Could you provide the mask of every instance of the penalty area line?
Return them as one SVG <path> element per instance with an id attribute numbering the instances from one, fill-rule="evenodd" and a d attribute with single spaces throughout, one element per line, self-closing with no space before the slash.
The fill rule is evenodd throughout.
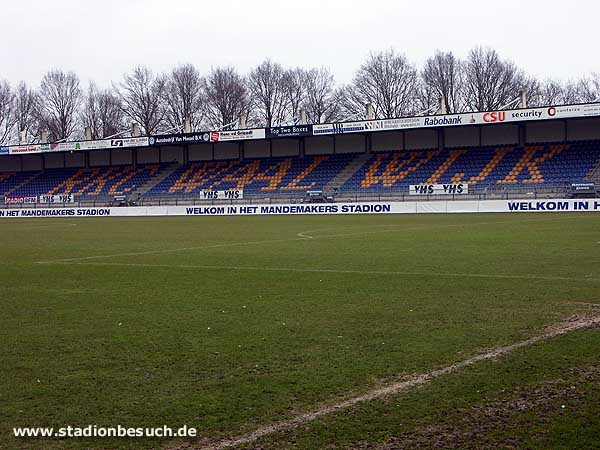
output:
<path id="1" fill-rule="evenodd" d="M 96 255 L 92 256 L 78 257 L 36 262 L 36 264 L 47 264 L 69 262 L 90 260 L 97 259 L 112 258 L 126 256 L 139 256 L 157 254 L 171 253 L 183 251 L 189 251 L 198 250 L 219 248 L 240 246 L 249 245 L 256 245 L 281 242 L 300 241 L 308 239 L 306 238 L 294 238 L 290 239 L 267 240 L 257 241 L 238 242 L 191 247 L 154 250 L 105 255 Z"/>
<path id="2" fill-rule="evenodd" d="M 306 241 L 320 239 L 326 239 L 351 236 L 365 235 L 390 232 L 419 231 L 442 228 L 455 227 L 467 227 L 476 225 L 507 224 L 534 222 L 542 222 L 566 220 L 571 220 L 579 217 L 567 217 L 565 218 L 543 219 L 512 221 L 477 222 L 462 224 L 447 224 L 416 227 L 401 228 L 396 230 L 383 230 L 336 234 L 317 236 L 311 236 L 309 233 L 322 230 L 311 230 L 298 233 L 295 238 L 276 239 L 255 241 L 237 242 L 180 248 L 174 248 L 104 255 L 98 255 L 68 258 L 44 261 L 37 261 L 36 264 L 41 264 L 99 259 L 112 258 L 124 256 L 138 256 L 179 252 L 230 247 L 252 245 Z M 394 225 L 375 225 L 379 227 L 384 226 L 396 226 Z"/>
<path id="3" fill-rule="evenodd" d="M 173 450 L 195 449 L 208 450 L 221 450 L 252 443 L 262 438 L 276 433 L 289 432 L 321 417 L 331 415 L 343 410 L 351 408 L 359 404 L 381 399 L 407 391 L 412 388 L 429 383 L 439 377 L 453 373 L 483 361 L 490 360 L 509 354 L 519 349 L 580 330 L 600 326 L 600 316 L 578 316 L 550 328 L 544 333 L 511 345 L 498 347 L 448 366 L 413 376 L 405 380 L 384 385 L 369 391 L 361 395 L 339 402 L 322 406 L 314 410 L 289 419 L 269 424 L 249 433 L 236 437 L 221 440 L 212 444 L 196 446 L 192 443 L 169 448 Z"/>
<path id="4" fill-rule="evenodd" d="M 66 261 L 57 261 L 53 262 L 44 262 L 46 264 L 80 265 L 126 267 L 182 269 L 223 270 L 254 271 L 286 272 L 309 273 L 323 273 L 340 274 L 373 275 L 402 276 L 428 276 L 451 277 L 479 278 L 496 279 L 513 279 L 553 281 L 600 282 L 600 278 L 583 278 L 552 276 L 521 275 L 505 274 L 451 273 L 453 272 L 428 272 L 406 271 L 364 270 L 309 268 L 262 267 L 242 266 L 232 266 L 169 264 L 125 263 L 111 262 L 88 262 Z"/>
<path id="5" fill-rule="evenodd" d="M 472 222 L 435 225 L 414 226 L 406 227 L 402 224 L 387 224 L 367 226 L 360 226 L 364 228 L 369 227 L 368 231 L 362 231 L 328 234 L 314 236 L 312 233 L 323 231 L 337 230 L 340 228 L 324 228 L 308 230 L 299 233 L 295 236 L 311 239 L 320 239 L 342 237 L 346 237 L 385 233 L 393 233 L 419 231 L 423 231 L 435 229 L 454 228 L 462 228 L 474 226 L 485 225 L 517 224 L 554 222 L 568 220 L 572 220 L 580 217 L 554 217 L 556 218 L 540 219 L 508 220 L 496 221 Z M 379 230 L 372 230 L 372 228 L 385 228 L 392 228 L 393 229 Z"/>

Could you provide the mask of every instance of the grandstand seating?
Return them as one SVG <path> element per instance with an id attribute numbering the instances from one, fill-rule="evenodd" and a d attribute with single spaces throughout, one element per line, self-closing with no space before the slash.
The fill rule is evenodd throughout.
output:
<path id="1" fill-rule="evenodd" d="M 341 191 L 365 191 L 394 190 L 408 192 L 408 185 L 423 184 L 466 183 L 476 188 L 482 188 L 494 186 L 518 186 L 541 187 L 566 185 L 570 183 L 584 181 L 590 171 L 600 159 L 600 147 L 596 142 L 576 144 L 544 145 L 488 147 L 468 150 L 458 149 L 433 150 L 412 152 L 408 151 L 375 153 L 342 187 Z"/>
<path id="2" fill-rule="evenodd" d="M 98 167 L 84 168 L 50 169 L 41 174 L 11 193 L 11 195 L 71 194 L 79 198 L 94 197 L 107 197 L 134 192 L 138 188 L 146 183 L 159 172 L 160 165 L 155 164 L 151 165 Z"/>
<path id="3" fill-rule="evenodd" d="M 29 179 L 36 175 L 39 172 L 7 172 L 3 173 L 0 173 L 0 193 L 6 193 L 16 188 L 20 185 L 24 183 Z"/>
<path id="4" fill-rule="evenodd" d="M 202 190 L 244 189 L 245 195 L 303 194 L 307 190 L 324 189 L 354 161 L 358 169 L 352 174 L 354 167 L 341 182 L 340 192 L 408 192 L 408 185 L 415 184 L 467 183 L 475 190 L 491 187 L 535 187 L 564 186 L 570 183 L 584 181 L 594 167 L 600 163 L 600 141 L 590 141 L 571 144 L 529 145 L 524 147 L 506 146 L 461 149 L 375 152 L 360 160 L 356 154 L 238 160 L 194 162 L 174 167 L 170 164 L 155 164 L 83 168 L 49 169 L 43 172 L 22 172 L 0 173 L 0 193 L 14 195 L 72 194 L 81 199 L 98 199 L 147 190 L 146 197 L 174 197 L 191 196 L 197 198 Z"/>
<path id="5" fill-rule="evenodd" d="M 150 190 L 147 194 L 156 196 L 165 195 L 180 195 L 197 194 L 203 190 L 214 190 L 243 189 L 246 194 L 262 194 L 295 193 L 304 192 L 311 189 L 321 189 L 351 161 L 352 155 L 334 155 L 299 158 L 275 158 L 238 161 L 224 161 L 196 162 L 182 166 Z"/>

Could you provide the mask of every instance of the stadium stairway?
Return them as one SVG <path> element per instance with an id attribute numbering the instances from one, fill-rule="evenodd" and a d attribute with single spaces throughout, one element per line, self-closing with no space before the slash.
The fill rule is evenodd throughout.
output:
<path id="1" fill-rule="evenodd" d="M 169 164 L 162 168 L 160 172 L 149 180 L 143 185 L 138 188 L 135 192 L 137 194 L 142 195 L 142 196 L 176 171 L 181 165 L 177 163 L 173 163 Z"/>
<path id="2" fill-rule="evenodd" d="M 10 195 L 14 192 L 21 188 L 23 186 L 39 177 L 44 173 L 42 172 L 36 172 L 30 177 L 29 177 L 20 183 L 16 185 L 11 189 L 8 191 L 3 194 L 9 196 Z"/>
<path id="3" fill-rule="evenodd" d="M 336 189 L 340 189 L 352 176 L 366 164 L 369 159 L 371 155 L 364 153 L 356 156 L 353 160 L 348 163 L 346 167 L 342 170 L 331 180 L 324 186 L 323 191 L 326 192 L 331 192 Z"/>
<path id="4" fill-rule="evenodd" d="M 597 185 L 595 186 L 600 186 L 600 158 L 599 158 L 594 167 L 591 169 L 586 178 L 587 181 L 593 182 Z"/>

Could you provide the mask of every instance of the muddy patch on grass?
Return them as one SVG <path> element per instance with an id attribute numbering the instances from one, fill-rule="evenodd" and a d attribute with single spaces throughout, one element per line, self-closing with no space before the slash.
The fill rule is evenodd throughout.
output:
<path id="1" fill-rule="evenodd" d="M 600 358 L 595 365 L 582 369 L 573 369 L 566 371 L 562 377 L 527 389 L 504 391 L 504 399 L 464 409 L 459 409 L 443 423 L 424 426 L 390 439 L 382 445 L 372 445 L 361 441 L 351 448 L 358 450 L 471 449 L 519 449 L 524 447 L 518 439 L 509 437 L 510 433 L 493 434 L 497 430 L 511 430 L 521 414 L 534 413 L 536 422 L 544 423 L 556 415 L 569 414 L 571 409 L 587 399 L 592 392 L 600 393 Z M 500 439 L 498 435 L 505 436 Z"/>
<path id="2" fill-rule="evenodd" d="M 252 444 L 261 439 L 277 433 L 290 432 L 324 416 L 332 415 L 351 408 L 363 403 L 386 398 L 394 395 L 428 383 L 437 378 L 460 370 L 476 364 L 482 361 L 494 359 L 532 345 L 579 330 L 600 326 L 600 315 L 595 311 L 589 314 L 579 314 L 572 316 L 556 325 L 547 328 L 543 333 L 528 339 L 506 346 L 490 349 L 472 357 L 448 366 L 413 376 L 407 379 L 383 385 L 358 396 L 320 407 L 292 418 L 264 426 L 246 434 L 209 443 L 205 439 L 191 443 L 180 444 L 169 448 L 173 450 L 194 449 L 217 450 Z M 417 448 L 414 444 L 407 447 L 381 447 L 390 449 L 403 448 Z M 423 448 L 432 448 L 431 441 L 428 446 Z M 450 447 L 437 447 L 433 448 L 452 448 Z M 252 448 L 261 448 L 259 445 Z"/>

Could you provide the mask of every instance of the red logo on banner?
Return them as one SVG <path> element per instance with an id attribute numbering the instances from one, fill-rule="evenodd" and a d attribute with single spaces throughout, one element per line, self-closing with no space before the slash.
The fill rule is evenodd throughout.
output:
<path id="1" fill-rule="evenodd" d="M 498 122 L 502 122 L 506 119 L 506 114 L 503 110 L 499 112 L 490 112 L 486 113 L 482 116 L 484 121 L 489 123 Z"/>
<path id="2" fill-rule="evenodd" d="M 213 142 L 219 141 L 219 132 L 210 132 L 210 141 Z"/>

